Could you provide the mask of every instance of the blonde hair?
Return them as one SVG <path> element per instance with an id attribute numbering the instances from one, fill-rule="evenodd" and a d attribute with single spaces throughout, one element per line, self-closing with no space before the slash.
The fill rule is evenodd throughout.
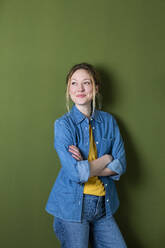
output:
<path id="1" fill-rule="evenodd" d="M 70 100 L 69 89 L 71 81 L 71 76 L 72 78 L 73 73 L 79 69 L 83 69 L 87 71 L 89 73 L 93 88 L 93 92 L 92 107 L 92 112 L 93 114 L 96 107 L 96 97 L 97 99 L 98 107 L 100 110 L 101 106 L 101 101 L 99 92 L 98 91 L 96 95 L 96 86 L 100 87 L 100 79 L 98 74 L 92 65 L 91 65 L 87 63 L 80 63 L 82 64 L 77 64 L 73 66 L 67 75 L 66 80 L 67 85 L 66 90 L 66 107 L 69 113 L 70 109 Z"/>

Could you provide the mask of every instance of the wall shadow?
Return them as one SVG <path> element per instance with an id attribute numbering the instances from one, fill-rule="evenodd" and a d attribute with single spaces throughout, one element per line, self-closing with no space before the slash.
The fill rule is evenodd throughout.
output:
<path id="1" fill-rule="evenodd" d="M 109 111 L 109 107 L 111 104 L 112 110 L 118 100 L 118 91 L 119 91 L 117 82 L 113 73 L 108 70 L 107 71 L 103 68 L 97 66 L 97 71 L 99 72 L 102 83 L 103 81 L 103 86 L 101 90 L 101 93 L 103 96 L 102 100 L 103 110 L 112 113 L 116 119 L 118 123 L 125 145 L 126 154 L 127 160 L 127 170 L 125 174 L 121 177 L 120 181 L 116 183 L 117 188 L 119 195 L 120 202 L 120 206 L 115 216 L 117 222 L 124 237 L 128 247 L 133 248 L 131 247 L 138 248 L 143 248 L 142 244 L 141 244 L 140 240 L 136 234 L 136 230 L 131 220 L 131 215 L 135 215 L 134 210 L 132 206 L 132 201 L 128 195 L 128 187 L 132 187 L 135 185 L 140 184 L 141 180 L 141 175 L 142 171 L 140 167 L 140 159 L 139 161 L 140 156 L 137 151 L 136 146 L 133 141 L 131 134 L 129 131 L 129 127 L 126 127 L 123 122 L 116 114 Z"/>

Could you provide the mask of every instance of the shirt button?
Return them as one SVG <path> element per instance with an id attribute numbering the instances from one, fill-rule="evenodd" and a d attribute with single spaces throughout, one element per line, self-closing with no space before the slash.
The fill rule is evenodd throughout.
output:
<path id="1" fill-rule="evenodd" d="M 89 128 L 85 127 L 86 130 Z"/>
<path id="2" fill-rule="evenodd" d="M 93 131 L 95 128 L 96 127 L 92 127 Z"/>
<path id="3" fill-rule="evenodd" d="M 109 199 L 105 200 L 108 202 L 109 202 Z"/>
<path id="4" fill-rule="evenodd" d="M 107 187 L 107 184 L 105 184 L 105 187 Z"/>
<path id="5" fill-rule="evenodd" d="M 100 142 L 96 141 L 96 145 L 97 144 Z"/>
<path id="6" fill-rule="evenodd" d="M 91 121 L 94 119 L 90 118 Z"/>

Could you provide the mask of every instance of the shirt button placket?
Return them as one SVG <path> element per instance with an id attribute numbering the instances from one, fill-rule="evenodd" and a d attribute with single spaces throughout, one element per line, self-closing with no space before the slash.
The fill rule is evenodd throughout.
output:
<path id="1" fill-rule="evenodd" d="M 89 121 L 86 117 L 86 119 L 85 126 L 86 124 L 85 129 L 85 134 L 86 140 L 85 143 L 87 147 L 89 144 Z"/>

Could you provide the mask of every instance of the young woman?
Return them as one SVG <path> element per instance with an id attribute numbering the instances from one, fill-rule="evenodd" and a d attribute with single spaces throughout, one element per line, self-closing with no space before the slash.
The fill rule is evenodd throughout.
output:
<path id="1" fill-rule="evenodd" d="M 114 117 L 110 114 L 96 109 L 96 100 L 99 93 L 99 87 L 100 83 L 96 71 L 92 65 L 83 63 L 73 66 L 67 76 L 67 88 L 66 92 L 67 106 L 69 109 L 69 97 L 74 104 L 70 111 L 54 122 L 54 135 L 55 133 L 54 146 L 60 159 L 61 169 L 50 194 L 46 207 L 46 211 L 54 216 L 54 221 L 53 225 L 57 238 L 60 240 L 62 248 L 87 248 L 89 241 L 93 248 L 125 248 L 126 246 L 121 233 L 113 216 L 119 205 L 118 195 L 116 190 L 115 183 L 126 170 L 126 163 L 124 145 L 118 126 Z"/>

